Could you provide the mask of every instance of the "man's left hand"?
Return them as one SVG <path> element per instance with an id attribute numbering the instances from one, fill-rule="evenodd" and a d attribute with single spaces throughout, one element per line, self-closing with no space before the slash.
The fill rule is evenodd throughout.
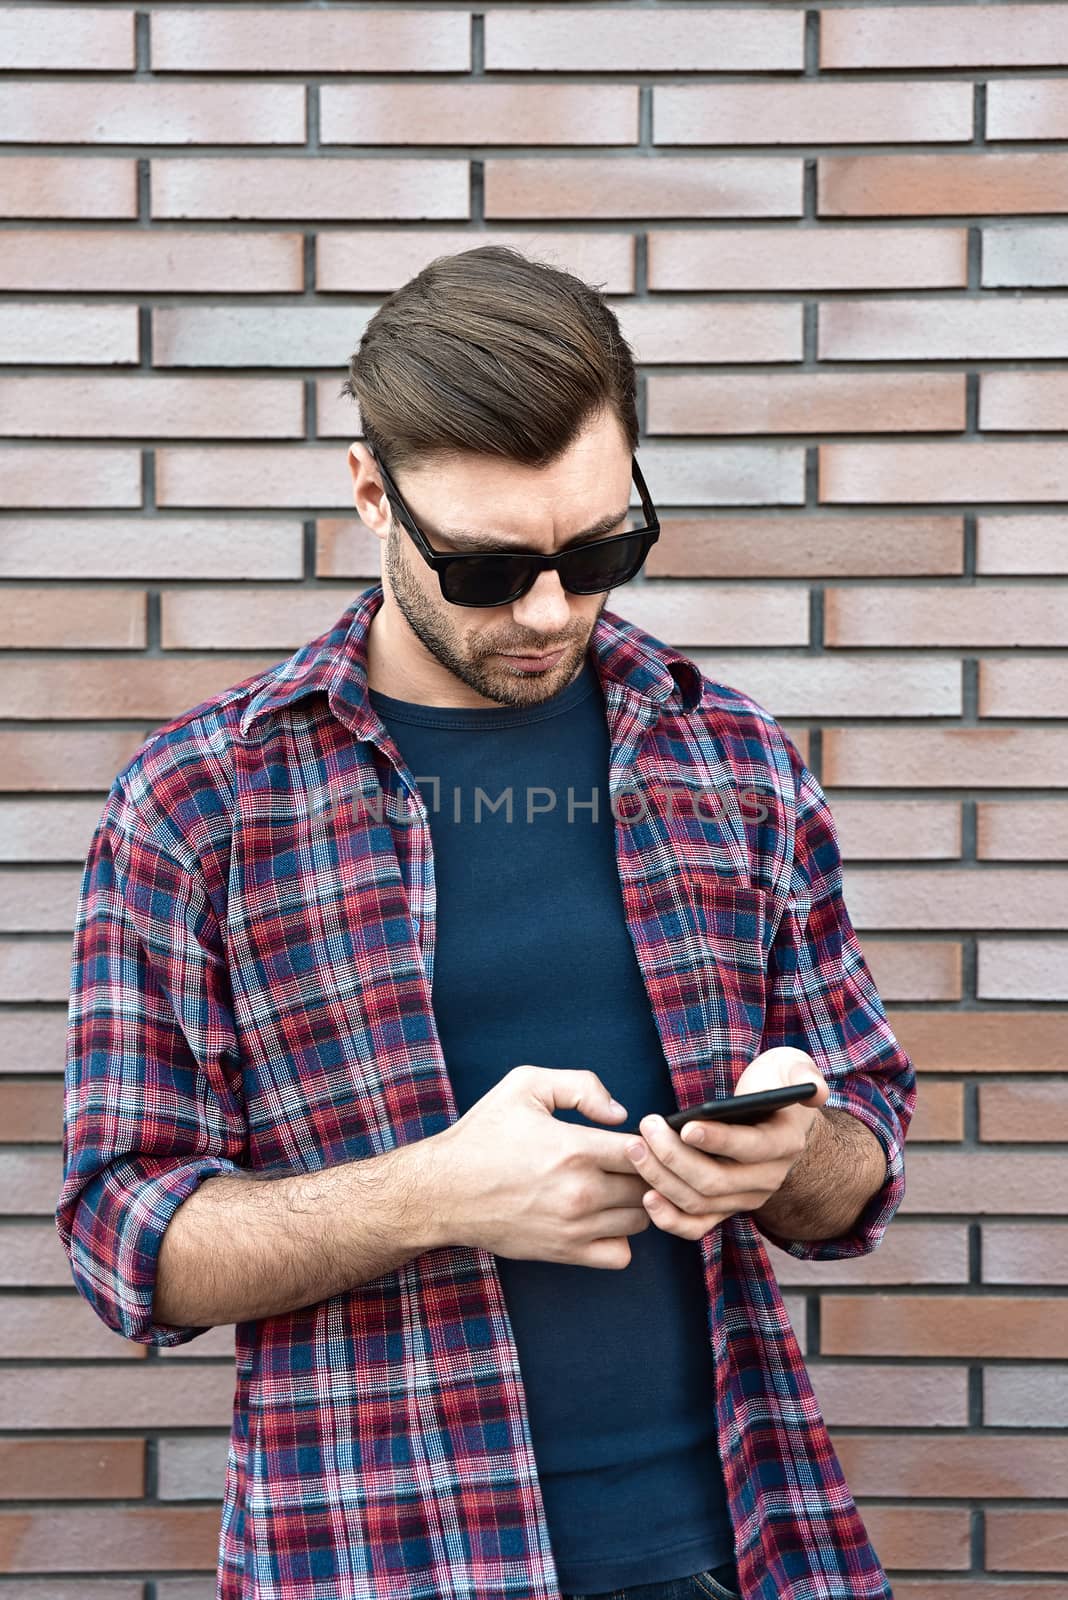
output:
<path id="1" fill-rule="evenodd" d="M 819 1092 L 806 1102 L 781 1108 L 752 1126 L 691 1119 L 678 1132 L 656 1116 L 645 1117 L 639 1125 L 643 1154 L 631 1157 L 636 1170 L 649 1184 L 642 1200 L 651 1219 L 661 1230 L 695 1241 L 734 1212 L 759 1210 L 780 1188 L 796 1163 L 801 1159 L 822 1118 L 817 1108 L 829 1100 L 829 1086 L 809 1055 L 791 1047 L 776 1047 L 763 1052 L 746 1067 L 733 1088 L 737 1095 L 814 1081 Z"/>

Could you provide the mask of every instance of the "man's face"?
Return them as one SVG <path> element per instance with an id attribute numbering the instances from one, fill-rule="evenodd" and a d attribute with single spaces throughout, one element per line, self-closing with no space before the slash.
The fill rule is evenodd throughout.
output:
<path id="1" fill-rule="evenodd" d="M 503 606 L 476 608 L 453 605 L 442 596 L 438 578 L 387 504 L 372 456 L 359 441 L 348 451 L 356 506 L 362 520 L 383 541 L 383 604 L 373 621 L 367 644 L 370 686 L 393 696 L 435 705 L 533 705 L 557 693 L 578 675 L 594 627 L 610 591 L 582 597 L 565 591 L 556 572 L 542 572 L 526 595 Z M 608 414 L 583 433 L 553 466 L 538 469 L 477 454 L 438 459 L 397 474 L 397 486 L 414 520 L 437 553 L 513 548 L 553 554 L 610 513 L 625 515 L 631 492 L 631 455 L 618 419 Z M 558 662 L 538 671 L 526 670 L 508 656 L 539 655 L 563 649 Z"/>

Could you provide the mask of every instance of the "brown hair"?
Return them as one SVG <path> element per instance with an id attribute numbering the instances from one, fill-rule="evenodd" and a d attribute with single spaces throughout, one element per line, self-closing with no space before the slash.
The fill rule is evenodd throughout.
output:
<path id="1" fill-rule="evenodd" d="M 496 455 L 534 466 L 546 466 L 563 453 L 583 429 L 606 411 L 615 411 L 632 452 L 639 446 L 634 359 L 615 315 L 596 289 L 572 274 L 501 245 L 488 245 L 436 258 L 385 300 L 368 324 L 340 392 L 358 401 L 364 438 L 392 471 L 434 456 L 471 452 Z"/>

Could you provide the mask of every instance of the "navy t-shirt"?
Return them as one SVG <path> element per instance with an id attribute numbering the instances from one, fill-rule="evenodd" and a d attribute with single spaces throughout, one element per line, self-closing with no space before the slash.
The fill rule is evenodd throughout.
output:
<path id="1" fill-rule="evenodd" d="M 438 907 L 432 995 L 434 1013 L 460 1116 L 518 1063 L 593 1070 L 629 1112 L 625 1123 L 594 1125 L 634 1133 L 646 1113 L 674 1111 L 677 1101 L 623 911 L 608 787 L 609 737 L 601 688 L 589 656 L 574 681 L 536 707 L 426 707 L 370 691 L 370 699 L 417 782 L 429 810 Z M 650 1225 L 629 1237 L 632 1260 L 624 1270 L 496 1257 L 522 1371 L 535 1456 L 562 1591 L 595 1592 L 683 1576 L 731 1561 L 734 1545 L 716 1436 L 713 1362 L 700 1246 Z M 557 1118 L 591 1126 L 578 1110 L 560 1110 Z"/>

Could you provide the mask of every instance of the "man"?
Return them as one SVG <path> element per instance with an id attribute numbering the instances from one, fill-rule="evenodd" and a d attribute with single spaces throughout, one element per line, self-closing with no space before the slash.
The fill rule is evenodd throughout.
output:
<path id="1" fill-rule="evenodd" d="M 903 1145 L 916 1098 L 913 1067 L 894 1039 L 843 905 L 837 841 L 821 788 L 770 714 L 605 606 L 608 592 L 636 575 L 659 529 L 637 462 L 633 372 L 609 308 L 571 276 L 491 246 L 434 262 L 379 309 L 350 365 L 365 435 L 348 450 L 356 510 L 383 547 L 383 573 L 321 638 L 158 730 L 117 776 L 91 844 L 76 925 L 59 1229 L 78 1287 L 109 1326 L 138 1343 L 183 1344 L 214 1324 L 236 1322 L 237 1380 L 219 1554 L 219 1600 L 553 1600 L 626 1593 L 628 1600 L 842 1600 L 891 1595 L 830 1443 L 762 1240 L 814 1260 L 855 1256 L 876 1248 L 904 1193 Z M 802 1082 L 817 1093 L 751 1126 L 662 1122 L 678 1106 Z"/>

